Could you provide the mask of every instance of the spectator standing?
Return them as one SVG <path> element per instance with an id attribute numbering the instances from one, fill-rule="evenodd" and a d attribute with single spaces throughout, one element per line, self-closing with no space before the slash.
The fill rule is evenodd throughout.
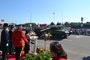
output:
<path id="1" fill-rule="evenodd" d="M 14 30 L 14 26 L 12 25 L 10 25 L 9 28 L 10 29 L 9 32 L 10 37 L 9 46 L 9 54 L 12 55 L 13 55 L 13 47 L 12 38 L 12 34 Z"/>
<path id="2" fill-rule="evenodd" d="M 28 43 L 28 41 L 25 36 L 23 31 L 22 30 L 22 26 L 20 25 L 19 24 L 17 30 L 14 31 L 12 35 L 12 41 L 14 45 L 16 54 L 15 55 L 16 60 L 20 60 L 20 55 L 23 45 L 24 47 L 23 40 L 24 40 L 27 45 Z"/>
<path id="3" fill-rule="evenodd" d="M 31 38 L 30 31 L 28 31 L 30 30 L 26 31 L 25 35 L 29 43 L 29 46 L 28 44 L 25 43 L 25 54 L 29 53 L 30 47 L 30 45 L 29 47 Z"/>
<path id="4" fill-rule="evenodd" d="M 8 60 L 6 59 L 7 55 L 9 46 L 9 42 L 10 38 L 8 31 L 9 31 L 8 27 L 8 23 L 4 23 L 2 32 L 1 33 L 1 43 L 2 55 L 2 60 Z"/>
<path id="5" fill-rule="evenodd" d="M 52 42 L 50 45 L 50 51 L 53 57 L 52 60 L 68 60 L 66 52 L 64 50 L 59 42 Z"/>

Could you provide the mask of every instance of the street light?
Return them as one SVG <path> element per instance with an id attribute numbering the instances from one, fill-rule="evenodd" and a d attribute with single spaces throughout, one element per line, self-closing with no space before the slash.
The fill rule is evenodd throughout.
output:
<path id="1" fill-rule="evenodd" d="M 53 22 L 55 22 L 55 12 L 53 12 Z"/>

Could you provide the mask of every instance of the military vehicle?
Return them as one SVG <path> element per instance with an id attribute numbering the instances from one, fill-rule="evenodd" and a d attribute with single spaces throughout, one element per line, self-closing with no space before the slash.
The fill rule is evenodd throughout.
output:
<path id="1" fill-rule="evenodd" d="M 39 27 L 34 30 L 38 37 L 40 37 L 41 36 L 43 32 L 50 33 L 52 35 L 51 38 L 67 38 L 70 33 L 68 29 L 67 31 L 66 27 L 65 29 L 63 25 L 60 24 L 62 23 L 57 23 L 56 25 L 52 22 L 49 26 L 42 28 L 43 27 Z"/>
<path id="2" fill-rule="evenodd" d="M 49 26 L 48 26 L 44 28 L 41 30 L 40 31 L 42 32 L 51 33 L 52 37 L 50 38 L 67 38 L 68 34 L 69 36 L 69 31 L 68 30 L 64 28 L 65 27 L 59 24 L 55 25 L 54 24 Z"/>
<path id="3" fill-rule="evenodd" d="M 34 31 L 39 38 L 40 38 L 41 34 L 42 36 L 42 31 L 41 33 L 42 28 L 38 27 L 39 28 L 35 28 Z"/>

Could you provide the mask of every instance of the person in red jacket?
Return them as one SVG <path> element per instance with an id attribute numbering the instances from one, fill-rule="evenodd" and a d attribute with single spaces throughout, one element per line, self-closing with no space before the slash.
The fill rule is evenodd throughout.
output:
<path id="1" fill-rule="evenodd" d="M 53 57 L 52 60 L 70 60 L 67 58 L 67 54 L 66 53 L 59 42 L 52 42 L 50 45 L 50 51 Z"/>
<path id="2" fill-rule="evenodd" d="M 20 25 L 19 24 L 17 30 L 14 31 L 12 35 L 12 41 L 14 45 L 16 54 L 15 55 L 16 60 L 20 60 L 20 55 L 23 45 L 24 47 L 23 41 L 24 39 L 25 43 L 29 44 L 28 43 L 28 41 L 25 36 L 23 31 L 22 30 L 22 26 Z"/>

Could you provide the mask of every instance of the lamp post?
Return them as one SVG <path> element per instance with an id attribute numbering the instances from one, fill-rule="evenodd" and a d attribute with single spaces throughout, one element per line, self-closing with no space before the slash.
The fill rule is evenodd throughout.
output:
<path id="1" fill-rule="evenodd" d="M 55 12 L 53 12 L 53 22 L 55 22 Z"/>

